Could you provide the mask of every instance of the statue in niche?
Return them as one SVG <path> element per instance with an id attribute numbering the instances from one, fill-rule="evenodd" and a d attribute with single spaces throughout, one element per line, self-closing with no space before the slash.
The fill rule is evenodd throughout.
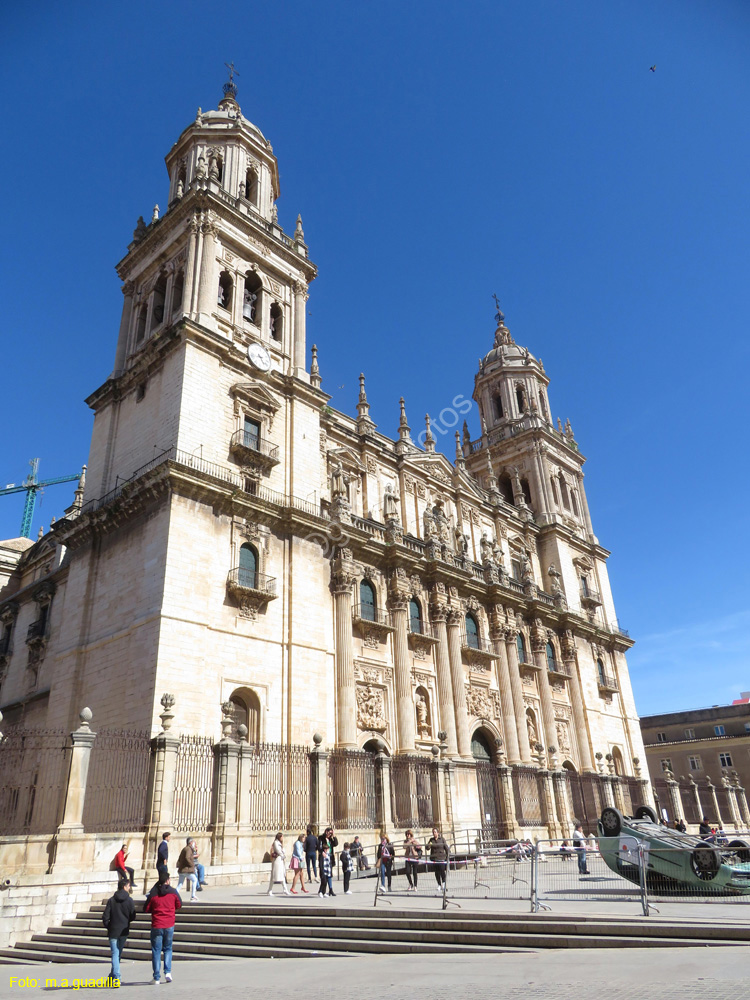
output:
<path id="1" fill-rule="evenodd" d="M 243 317 L 251 321 L 253 321 L 255 317 L 255 313 L 257 294 L 245 288 L 244 294 L 243 311 Z"/>
<path id="2" fill-rule="evenodd" d="M 566 753 L 570 752 L 570 745 L 568 737 L 568 732 L 566 724 L 559 720 L 556 724 L 556 729 L 558 741 L 558 745 L 562 753 Z"/>
<path id="3" fill-rule="evenodd" d="M 494 561 L 497 565 L 501 565 L 502 561 L 502 550 L 498 542 L 496 536 L 492 543 L 492 553 Z"/>
<path id="4" fill-rule="evenodd" d="M 461 531 L 458 527 L 455 530 L 455 545 L 457 554 L 459 558 L 464 559 L 468 556 L 469 546 L 469 536 Z"/>
<path id="5" fill-rule="evenodd" d="M 481 537 L 480 544 L 482 563 L 484 564 L 492 562 L 493 554 L 493 546 L 487 536 L 486 532 L 483 532 Z"/>
<path id="6" fill-rule="evenodd" d="M 522 573 L 522 581 L 524 584 L 533 583 L 533 576 L 531 563 L 529 557 L 528 551 L 525 549 L 521 557 Z"/>
<path id="7" fill-rule="evenodd" d="M 433 516 L 428 505 L 425 509 L 423 517 L 423 536 L 425 541 L 428 541 L 434 537 L 435 532 Z"/>
<path id="8" fill-rule="evenodd" d="M 417 727 L 420 739 L 428 739 L 431 735 L 431 729 L 428 716 L 428 708 L 426 698 L 421 694 L 417 694 L 416 707 Z"/>
<path id="9" fill-rule="evenodd" d="M 383 513 L 384 521 L 395 520 L 399 520 L 398 499 L 393 493 L 391 483 L 386 483 L 383 499 Z"/>
<path id="10" fill-rule="evenodd" d="M 548 574 L 550 578 L 550 592 L 555 596 L 562 594 L 562 588 L 560 582 L 561 574 L 555 565 L 552 563 L 548 569 Z"/>
<path id="11" fill-rule="evenodd" d="M 449 538 L 448 520 L 443 508 L 443 501 L 438 499 L 435 504 L 432 511 L 434 526 L 435 524 L 435 532 L 438 539 L 443 542 L 447 542 Z"/>
<path id="12" fill-rule="evenodd" d="M 538 736 L 532 712 L 527 712 L 527 725 L 528 737 L 530 746 L 534 747 L 538 742 Z"/>
<path id="13" fill-rule="evenodd" d="M 341 498 L 349 501 L 349 485 L 350 479 L 344 472 L 341 462 L 339 460 L 333 468 L 331 479 L 331 492 L 333 498 Z"/>

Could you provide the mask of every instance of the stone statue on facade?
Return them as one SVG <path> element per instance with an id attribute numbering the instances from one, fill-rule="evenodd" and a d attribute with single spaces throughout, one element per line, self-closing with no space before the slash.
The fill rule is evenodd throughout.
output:
<path id="1" fill-rule="evenodd" d="M 250 289 L 245 288 L 243 306 L 243 317 L 251 321 L 253 321 L 255 317 L 255 313 L 257 294 L 253 293 Z"/>
<path id="2" fill-rule="evenodd" d="M 482 562 L 483 565 L 492 562 L 494 554 L 492 545 L 487 536 L 486 532 L 483 531 L 480 542 L 480 547 Z"/>
<path id="3" fill-rule="evenodd" d="M 431 735 L 431 729 L 428 716 L 428 708 L 426 700 L 423 695 L 417 695 L 416 707 L 417 728 L 421 739 L 428 739 Z"/>
<path id="4" fill-rule="evenodd" d="M 392 520 L 400 520 L 398 505 L 398 498 L 393 494 L 391 484 L 387 483 L 385 487 L 383 499 L 383 518 L 386 523 Z"/>
<path id="5" fill-rule="evenodd" d="M 528 736 L 529 743 L 532 747 L 538 743 L 538 736 L 532 713 L 527 713 L 527 719 L 526 717 Z"/>

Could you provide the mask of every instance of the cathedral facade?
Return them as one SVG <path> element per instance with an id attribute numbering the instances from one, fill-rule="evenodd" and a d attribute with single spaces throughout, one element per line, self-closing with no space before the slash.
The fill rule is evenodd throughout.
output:
<path id="1" fill-rule="evenodd" d="M 173 692 L 180 729 L 199 736 L 215 736 L 229 716 L 237 741 L 308 745 L 318 732 L 325 747 L 449 761 L 454 770 L 454 826 L 475 827 L 489 815 L 476 769 L 489 763 L 522 773 L 637 776 L 644 753 L 625 657 L 632 640 L 618 626 L 606 565 L 608 555 L 595 536 L 586 499 L 580 452 L 571 427 L 553 423 L 543 363 L 514 341 L 500 308 L 472 389 L 481 417 L 481 435 L 473 441 L 462 418 L 472 404 L 457 394 L 445 422 L 456 426 L 454 461 L 437 452 L 431 427 L 413 435 L 402 399 L 395 438 L 376 428 L 361 375 L 356 419 L 333 409 L 323 388 L 316 347 L 306 344 L 306 302 L 315 271 L 300 222 L 289 236 L 277 224 L 278 166 L 270 143 L 241 112 L 231 81 L 216 111 L 199 112 L 166 155 L 169 189 L 166 212 L 138 225 L 119 270 L 124 300 L 112 374 L 87 400 L 95 416 L 86 479 L 67 514 L 31 547 L 9 546 L 7 580 L 0 596 L 2 640 L 0 704 L 7 721 L 70 730 L 84 704 L 93 710 L 96 725 L 159 732 L 162 693 Z M 543 827 L 566 836 L 563 806 L 549 799 Z"/>

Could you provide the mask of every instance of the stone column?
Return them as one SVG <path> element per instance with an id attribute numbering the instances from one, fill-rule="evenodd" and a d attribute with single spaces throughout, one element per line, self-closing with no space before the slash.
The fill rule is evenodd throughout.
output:
<path id="1" fill-rule="evenodd" d="M 321 748 L 323 737 L 316 732 L 313 736 L 314 749 L 310 752 L 311 780 L 310 797 L 310 822 L 316 835 L 323 830 L 326 821 L 327 807 L 327 785 L 328 773 L 327 769 L 328 753 Z"/>
<path id="2" fill-rule="evenodd" d="M 337 723 L 336 746 L 353 749 L 357 748 L 356 733 L 356 696 L 353 659 L 352 630 L 352 587 L 356 578 L 356 566 L 352 559 L 350 550 L 340 549 L 331 564 L 332 570 L 331 590 L 334 596 Z"/>
<path id="3" fill-rule="evenodd" d="M 83 813 L 91 751 L 97 734 L 92 732 L 89 725 L 93 715 L 89 708 L 85 708 L 79 713 L 80 725 L 78 729 L 70 734 L 69 758 L 64 800 L 62 804 L 62 821 L 58 827 L 53 841 L 51 870 L 58 871 L 62 869 L 81 869 L 82 863 L 85 863 Z"/>
<path id="4" fill-rule="evenodd" d="M 603 792 L 603 797 L 606 805 L 610 807 L 617 808 L 613 792 L 612 782 L 609 775 L 600 774 L 600 782 Z"/>
<path id="5" fill-rule="evenodd" d="M 297 281 L 294 285 L 294 334 L 293 363 L 296 370 L 304 371 L 306 366 L 306 303 L 308 298 L 307 287 L 303 282 Z"/>
<path id="6" fill-rule="evenodd" d="M 115 373 L 124 370 L 130 336 L 133 305 L 134 283 L 128 280 L 122 287 L 124 302 L 118 337 L 114 367 Z"/>
<path id="7" fill-rule="evenodd" d="M 393 635 L 395 688 L 396 696 L 398 753 L 413 753 L 415 749 L 415 708 L 412 687 L 407 632 L 408 598 L 401 594 L 392 594 L 389 599 L 389 606 L 395 631 Z"/>
<path id="8" fill-rule="evenodd" d="M 151 856 L 156 864 L 156 853 L 161 837 L 161 832 L 172 828 L 177 758 L 180 745 L 180 740 L 169 732 L 174 716 L 172 708 L 176 700 L 172 694 L 165 693 L 160 700 L 164 710 L 160 715 L 162 722 L 162 731 L 150 741 L 151 751 L 147 800 L 148 805 L 146 842 L 144 852 L 144 867 Z"/>
<path id="9" fill-rule="evenodd" d="M 543 809 L 544 820 L 548 828 L 548 836 L 552 839 L 561 839 L 563 835 L 557 813 L 552 774 L 544 765 L 545 754 L 543 749 L 538 753 L 539 771 L 537 776 L 539 791 Z"/>
<path id="10" fill-rule="evenodd" d="M 505 631 L 505 644 L 512 698 L 520 756 L 522 763 L 528 765 L 532 764 L 532 758 L 526 721 L 526 712 L 517 654 L 517 640 L 518 630 L 509 626 Z"/>
<path id="11" fill-rule="evenodd" d="M 447 608 L 440 604 L 431 604 L 431 620 L 435 627 L 438 643 L 435 652 L 438 694 L 441 728 L 446 734 L 447 754 L 453 757 L 457 752 L 457 746 L 455 720 L 450 664 L 446 623 L 447 615 Z"/>
<path id="12" fill-rule="evenodd" d="M 452 682 L 453 700 L 456 724 L 457 748 L 459 756 L 468 760 L 472 759 L 468 714 L 466 699 L 465 675 L 461 653 L 460 624 L 463 619 L 461 613 L 456 610 L 449 610 L 447 621 L 447 632 L 450 670 Z"/>
<path id="13" fill-rule="evenodd" d="M 197 318 L 199 323 L 208 324 L 217 304 L 218 288 L 216 270 L 216 258 L 215 238 L 217 234 L 215 223 L 209 219 L 204 219 L 202 226 L 203 239 L 198 292 Z"/>
<path id="14" fill-rule="evenodd" d="M 237 858 L 237 794 L 239 770 L 240 745 L 230 737 L 232 722 L 231 714 L 232 704 L 227 702 L 221 706 L 224 716 L 222 720 L 223 735 L 221 740 L 214 745 L 214 773 L 211 810 L 212 838 L 212 864 L 220 864 Z"/>
<path id="15" fill-rule="evenodd" d="M 726 776 L 722 776 L 722 784 L 725 788 L 731 816 L 731 820 L 737 830 L 740 827 L 741 823 L 734 787 Z"/>
<path id="16" fill-rule="evenodd" d="M 551 690 L 549 682 L 546 652 L 547 635 L 545 630 L 542 626 L 541 620 L 536 619 L 531 630 L 531 643 L 534 662 L 539 669 L 538 672 L 544 734 L 543 742 L 545 747 L 556 746 L 557 738 L 554 710 Z"/>
<path id="17" fill-rule="evenodd" d="M 723 819 L 719 807 L 715 787 L 712 782 L 710 776 L 706 776 L 706 783 L 710 791 L 715 812 L 716 821 L 719 826 L 723 826 Z"/>
<path id="18" fill-rule="evenodd" d="M 745 788 L 740 785 L 736 785 L 735 788 L 737 796 L 738 805 L 740 809 L 743 821 L 746 827 L 750 827 L 750 812 L 748 805 Z"/>
<path id="19" fill-rule="evenodd" d="M 583 514 L 585 525 L 590 538 L 595 538 L 589 509 L 583 482 L 583 473 L 579 472 L 576 476 L 578 487 L 578 494 Z"/>
<path id="20" fill-rule="evenodd" d="M 503 627 L 492 626 L 491 635 L 494 650 L 497 655 L 497 671 L 500 694 L 504 736 L 507 753 L 508 763 L 512 765 L 521 763 L 517 725 L 514 709 L 509 669 L 504 637 L 505 631 Z"/>
<path id="21" fill-rule="evenodd" d="M 618 776 L 613 776 L 609 779 L 612 786 L 614 801 L 617 809 L 624 814 L 626 814 L 622 783 Z"/>
<path id="22" fill-rule="evenodd" d="M 579 765 L 582 772 L 595 772 L 584 712 L 582 690 L 578 670 L 575 639 L 571 630 L 566 630 L 561 639 L 563 662 L 570 676 L 568 683 L 576 736 L 576 742 L 579 753 Z"/>
<path id="23" fill-rule="evenodd" d="M 381 836 L 390 833 L 393 829 L 391 790 L 391 760 L 385 752 L 384 745 L 379 741 L 379 748 L 375 762 L 376 808 L 376 822 L 381 832 Z"/>
<path id="24" fill-rule="evenodd" d="M 188 224 L 187 254 L 184 275 L 182 310 L 185 315 L 192 316 L 196 310 L 197 288 L 199 283 L 196 275 L 199 247 L 199 221 L 197 216 L 193 215 Z"/>
<path id="25" fill-rule="evenodd" d="M 503 821 L 506 838 L 519 838 L 521 829 L 516 826 L 515 807 L 512 784 L 512 768 L 504 763 L 497 763 L 498 784 L 503 810 Z"/>
<path id="26" fill-rule="evenodd" d="M 433 759 L 430 763 L 431 771 L 431 793 L 433 808 L 433 816 L 432 825 L 440 829 L 447 830 L 452 824 L 450 783 L 450 772 L 447 762 L 440 757 L 441 750 L 436 746 L 432 746 Z"/>
<path id="27" fill-rule="evenodd" d="M 251 786 L 254 773 L 254 756 L 253 747 L 246 740 L 246 733 L 241 737 L 239 758 L 238 799 L 238 825 L 241 832 L 247 834 L 251 820 Z M 240 731 L 247 727 L 239 726 Z"/>

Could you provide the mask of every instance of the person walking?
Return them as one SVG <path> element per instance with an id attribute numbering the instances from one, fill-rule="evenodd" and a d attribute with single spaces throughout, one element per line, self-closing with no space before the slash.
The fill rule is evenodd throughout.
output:
<path id="1" fill-rule="evenodd" d="M 313 876 L 316 880 L 318 876 L 317 869 L 318 838 L 312 831 L 312 827 L 308 825 L 304 842 L 304 850 L 306 862 L 308 881 L 312 882 Z M 311 873 L 311 866 L 312 868 L 312 876 Z"/>
<path id="2" fill-rule="evenodd" d="M 587 866 L 587 855 L 586 848 L 588 843 L 583 833 L 582 823 L 577 823 L 572 836 L 573 848 L 577 854 L 579 875 L 586 875 L 590 874 Z"/>
<path id="3" fill-rule="evenodd" d="M 326 895 L 326 889 L 329 896 L 334 897 L 332 878 L 332 869 L 329 846 L 325 844 L 320 856 L 320 870 L 321 878 L 320 887 L 318 895 L 322 898 Z"/>
<path id="4" fill-rule="evenodd" d="M 306 894 L 309 891 L 305 888 L 304 869 L 305 841 L 304 835 L 300 834 L 294 844 L 290 864 L 290 868 L 293 872 L 293 882 L 290 890 L 291 894 L 296 894 L 295 886 L 299 879 L 301 891 Z"/>
<path id="5" fill-rule="evenodd" d="M 111 966 L 110 977 L 116 985 L 120 986 L 120 960 L 129 932 L 130 926 L 136 915 L 135 906 L 131 896 L 132 883 L 125 878 L 121 878 L 118 883 L 118 889 L 111 898 L 107 901 L 102 918 L 103 925 L 107 928 L 107 934 L 111 951 Z"/>
<path id="6" fill-rule="evenodd" d="M 179 894 L 171 887 L 169 873 L 160 873 L 159 883 L 154 893 L 146 902 L 145 911 L 151 913 L 151 929 L 150 936 L 152 955 L 153 984 L 158 987 L 161 977 L 161 961 L 163 952 L 164 968 L 166 982 L 172 982 L 172 973 L 171 969 L 173 940 L 176 912 L 182 905 Z"/>
<path id="7" fill-rule="evenodd" d="M 417 891 L 418 881 L 418 868 L 422 854 L 422 847 L 416 839 L 412 830 L 407 830 L 405 836 L 404 847 L 405 869 L 408 883 L 408 887 L 407 891 Z"/>
<path id="8" fill-rule="evenodd" d="M 165 831 L 162 835 L 162 840 L 159 845 L 157 852 L 157 871 L 159 875 L 164 873 L 168 874 L 168 861 L 170 833 Z"/>
<path id="9" fill-rule="evenodd" d="M 198 879 L 195 871 L 194 856 L 193 849 L 191 845 L 191 838 L 188 838 L 186 845 L 182 850 L 177 860 L 178 881 L 177 890 L 179 894 L 183 882 L 187 879 L 188 885 L 191 891 L 190 901 L 196 901 L 197 897 L 196 892 L 198 884 Z"/>
<path id="10" fill-rule="evenodd" d="M 438 888 L 438 894 L 442 893 L 444 885 L 446 881 L 446 873 L 449 855 L 448 846 L 443 836 L 437 828 L 433 828 L 431 837 L 427 844 L 427 849 L 430 853 L 430 861 L 433 865 L 434 873 Z"/>
<path id="11" fill-rule="evenodd" d="M 120 850 L 116 854 L 113 863 L 115 869 L 119 874 L 120 880 L 124 879 L 128 880 L 131 888 L 134 886 L 134 871 L 132 867 L 128 867 L 125 863 L 128 857 L 129 852 L 127 843 L 123 843 Z"/>
<path id="12" fill-rule="evenodd" d="M 352 861 L 350 853 L 350 844 L 345 841 L 340 857 L 341 869 L 343 877 L 344 894 L 352 894 L 350 887 L 350 882 L 352 867 Z"/>
<path id="13" fill-rule="evenodd" d="M 197 886 L 197 891 L 200 892 L 206 884 L 205 877 L 205 869 L 204 865 L 198 862 L 199 852 L 198 846 L 196 841 L 193 837 L 189 842 L 193 852 L 193 858 L 198 885 Z"/>
<path id="14" fill-rule="evenodd" d="M 283 833 L 277 832 L 270 851 L 272 863 L 268 892 L 269 897 L 273 895 L 273 888 L 276 883 L 281 883 L 285 895 L 290 895 L 286 882 L 285 852 L 283 845 Z"/>
<path id="15" fill-rule="evenodd" d="M 387 880 L 387 891 L 392 892 L 392 874 L 393 860 L 395 856 L 395 849 L 386 834 L 384 834 L 378 847 L 377 852 L 377 864 L 380 869 L 381 892 L 386 892 L 386 878 Z"/>

